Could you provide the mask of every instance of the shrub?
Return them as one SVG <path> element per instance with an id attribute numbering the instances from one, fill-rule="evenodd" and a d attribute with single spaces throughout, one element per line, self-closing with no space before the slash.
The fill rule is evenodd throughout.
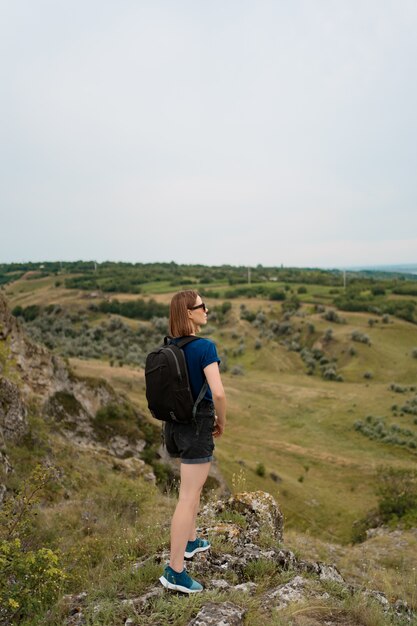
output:
<path id="1" fill-rule="evenodd" d="M 334 323 L 343 324 L 347 322 L 342 318 L 339 315 L 334 309 L 329 309 L 329 310 L 325 312 L 322 316 L 322 318 L 326 320 Z"/>
<path id="2" fill-rule="evenodd" d="M 337 373 L 334 367 L 329 367 L 323 370 L 323 378 L 327 380 L 337 380 Z"/>
<path id="3" fill-rule="evenodd" d="M 378 486 L 376 492 L 379 497 L 378 509 L 382 519 L 385 523 L 409 516 L 417 517 L 417 470 L 401 469 L 390 467 L 381 467 L 378 472 Z"/>
<path id="4" fill-rule="evenodd" d="M 407 387 L 392 383 L 389 388 L 390 390 L 395 392 L 398 393 L 404 393 L 407 391 Z"/>
<path id="5" fill-rule="evenodd" d="M 369 345 L 371 345 L 371 342 L 369 336 L 356 330 L 353 330 L 351 334 L 351 339 L 354 341 L 362 343 Z"/>
<path id="6" fill-rule="evenodd" d="M 333 330 L 330 328 L 326 330 L 323 338 L 325 342 L 330 342 L 333 338 Z"/>
<path id="7" fill-rule="evenodd" d="M 290 298 L 285 300 L 282 304 L 282 310 L 285 312 L 294 312 L 298 310 L 300 306 L 300 301 L 297 297 L 297 296 L 294 295 Z"/>
<path id="8" fill-rule="evenodd" d="M 373 373 L 369 371 L 366 371 L 364 374 L 364 378 L 367 379 L 372 379 L 373 377 Z"/>
<path id="9" fill-rule="evenodd" d="M 413 358 L 417 358 L 417 348 L 413 348 L 412 353 L 411 353 Z"/>
<path id="10" fill-rule="evenodd" d="M 242 366 L 240 365 L 234 365 L 230 371 L 232 375 L 236 376 L 237 375 L 244 375 L 244 371 Z"/>
<path id="11" fill-rule="evenodd" d="M 0 512 L 0 624 L 17 624 L 24 617 L 51 606 L 60 592 L 67 575 L 61 567 L 59 554 L 46 547 L 33 548 L 31 532 L 35 507 L 39 503 L 42 493 L 55 476 L 55 470 L 38 465 L 17 494 L 13 497 L 7 498 Z"/>
<path id="12" fill-rule="evenodd" d="M 240 318 L 247 321 L 252 322 L 255 320 L 256 316 L 256 314 L 254 312 L 249 310 L 245 307 L 243 308 L 241 308 L 240 314 Z"/>
<path id="13" fill-rule="evenodd" d="M 284 292 L 276 290 L 277 291 L 272 291 L 269 296 L 269 299 L 272 301 L 284 301 L 286 298 L 286 296 Z"/>
<path id="14" fill-rule="evenodd" d="M 266 473 L 266 470 L 264 464 L 260 462 L 257 465 L 255 472 L 258 476 L 264 477 Z"/>

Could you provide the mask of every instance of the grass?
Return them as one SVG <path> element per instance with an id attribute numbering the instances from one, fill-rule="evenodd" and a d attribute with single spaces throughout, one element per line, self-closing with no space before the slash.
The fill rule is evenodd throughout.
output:
<path id="1" fill-rule="evenodd" d="M 220 354 L 227 354 L 229 369 L 223 376 L 228 400 L 228 422 L 225 436 L 216 442 L 216 454 L 222 474 L 233 491 L 265 489 L 275 497 L 285 514 L 284 543 L 305 557 L 335 562 L 348 580 L 385 591 L 391 599 L 402 597 L 417 609 L 416 586 L 417 539 L 413 531 L 377 536 L 360 545 L 349 546 L 353 522 L 366 514 L 375 504 L 376 469 L 380 464 L 404 468 L 415 467 L 415 454 L 398 447 L 371 441 L 354 431 L 353 423 L 369 414 L 382 416 L 404 428 L 412 426 L 412 416 L 391 414 L 390 406 L 403 403 L 412 393 L 398 394 L 389 389 L 390 384 L 413 385 L 417 374 L 417 360 L 410 357 L 410 346 L 417 346 L 417 326 L 391 317 L 389 324 L 367 325 L 371 314 L 339 312 L 347 324 L 332 324 L 313 311 L 311 302 L 330 297 L 329 288 L 307 284 L 307 293 L 301 295 L 305 317 L 292 319 L 302 327 L 311 322 L 315 325 L 314 341 L 319 345 L 326 330 L 331 326 L 334 338 L 325 349 L 336 361 L 344 383 L 323 380 L 319 375 L 307 376 L 300 355 L 262 337 L 262 349 L 253 349 L 260 331 L 238 316 L 241 303 L 254 312 L 262 308 L 269 318 L 280 313 L 281 304 L 258 298 L 240 298 L 232 301 L 232 309 L 224 326 L 215 326 L 210 338 L 215 340 Z M 47 505 L 40 511 L 37 524 L 38 539 L 63 551 L 74 575 L 70 591 L 89 590 L 88 624 L 114 624 L 135 613 L 114 601 L 122 590 L 133 596 L 149 588 L 161 568 L 152 561 L 132 575 L 131 563 L 168 545 L 168 525 L 175 501 L 140 479 L 135 481 L 115 470 L 104 454 L 75 450 L 32 418 L 32 431 L 42 433 L 40 447 L 12 447 L 10 453 L 19 467 L 47 453 L 62 469 L 61 483 Z M 339 601 L 294 608 L 268 623 L 306 625 L 323 623 L 324 616 L 337 615 L 341 625 L 381 626 L 388 624 L 374 604 Z M 104 378 L 118 391 L 126 394 L 140 411 L 147 415 L 143 369 L 111 366 L 105 361 L 73 359 L 69 362 L 78 375 Z M 55 277 L 27 281 L 23 279 L 6 286 L 11 305 L 48 304 L 57 302 L 70 307 L 87 306 L 90 302 L 82 292 L 54 287 Z M 197 613 L 202 598 L 163 597 L 153 601 L 151 611 L 143 617 L 143 624 L 183 624 Z M 269 562 L 248 565 L 246 577 L 264 587 L 280 577 Z M 145 285 L 144 294 L 168 303 L 173 289 L 163 282 Z M 247 598 L 247 624 L 258 624 L 262 613 L 256 600 Z M 354 329 L 369 335 L 372 347 L 350 341 Z M 61 624 L 65 608 L 59 604 L 47 624 Z M 238 364 L 244 368 L 244 376 L 231 376 L 230 369 Z M 222 594 L 209 592 L 203 600 L 222 601 Z M 246 346 L 242 354 L 232 356 L 242 337 Z M 255 472 L 260 462 L 266 468 L 264 477 Z M 138 298 L 142 295 L 116 294 L 122 299 Z M 240 524 L 241 520 L 225 516 L 225 520 Z M 10 480 L 17 485 L 21 470 Z M 370 370 L 374 378 L 366 380 L 363 375 Z M 220 285 L 209 284 L 206 289 L 221 289 Z M 354 357 L 348 352 L 352 344 L 357 352 Z M 209 307 L 222 302 L 208 299 Z M 99 606 L 93 615 L 94 602 Z"/>
<path id="2" fill-rule="evenodd" d="M 415 455 L 403 449 L 368 440 L 354 430 L 353 423 L 369 414 L 390 416 L 390 408 L 399 396 L 389 389 L 390 382 L 413 383 L 417 372 L 417 361 L 407 357 L 407 345 L 417 343 L 417 327 L 399 320 L 380 327 L 367 328 L 368 314 L 354 313 L 344 314 L 348 324 L 342 325 L 333 324 L 335 338 L 333 350 L 342 364 L 340 368 L 346 382 L 339 383 L 306 376 L 299 355 L 276 343 L 266 342 L 259 351 L 251 348 L 258 331 L 249 324 L 238 319 L 239 302 L 233 302 L 232 327 L 227 325 L 215 331 L 214 335 L 220 354 L 228 349 L 229 370 L 236 363 L 242 364 L 245 376 L 223 375 L 228 399 L 228 426 L 224 438 L 217 442 L 217 457 L 228 484 L 244 468 L 248 489 L 263 489 L 270 492 L 278 499 L 285 513 L 287 528 L 309 529 L 317 535 L 346 543 L 350 540 L 352 523 L 375 503 L 374 489 L 375 471 L 380 463 L 406 468 L 414 464 Z M 140 369 L 110 367 L 105 362 L 72 360 L 72 365 L 79 374 L 106 377 L 115 388 L 128 394 L 142 411 L 147 412 L 143 373 Z M 356 344 L 357 356 L 347 357 L 351 331 L 355 328 L 366 331 L 371 337 L 372 347 Z M 246 352 L 236 358 L 230 355 L 233 344 L 232 329 L 235 334 L 245 337 Z M 318 315 L 310 315 L 304 322 L 312 320 L 319 334 L 330 325 Z M 410 425 L 410 416 L 397 416 L 394 421 L 402 427 Z M 266 477 L 256 475 L 256 467 L 261 461 L 266 468 Z M 373 370 L 374 378 L 367 382 L 362 375 L 365 370 Z M 271 472 L 279 475 L 283 481 L 277 484 L 270 476 Z M 275 312 L 280 305 L 268 304 Z"/>

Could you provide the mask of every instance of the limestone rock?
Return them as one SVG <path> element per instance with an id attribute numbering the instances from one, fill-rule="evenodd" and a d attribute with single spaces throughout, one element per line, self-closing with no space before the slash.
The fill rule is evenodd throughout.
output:
<path id="1" fill-rule="evenodd" d="M 144 440 L 137 440 L 133 443 L 130 442 L 127 437 L 124 437 L 120 435 L 116 435 L 109 439 L 108 445 L 110 453 L 120 458 L 124 458 L 140 454 L 145 447 L 146 443 Z"/>
<path id="2" fill-rule="evenodd" d="M 188 626 L 240 626 L 244 624 L 243 618 L 246 612 L 245 610 L 230 602 L 228 602 L 217 604 L 211 602 L 204 605 L 195 618 L 188 623 Z"/>
<path id="3" fill-rule="evenodd" d="M 248 526 L 248 530 L 245 535 L 252 540 L 257 539 L 263 529 L 267 529 L 278 541 L 282 541 L 283 537 L 283 515 L 276 502 L 269 493 L 260 491 L 254 492 L 243 492 L 232 496 L 226 501 L 219 502 L 216 507 L 216 512 L 231 511 L 239 513 L 245 517 Z"/>
<path id="4" fill-rule="evenodd" d="M 17 441 L 23 437 L 28 431 L 29 427 L 27 419 L 27 410 L 18 387 L 8 379 L 2 377 L 0 380 L 0 439 L 2 438 L 6 441 Z"/>
<path id="5" fill-rule="evenodd" d="M 263 599 L 263 604 L 265 607 L 284 608 L 290 603 L 302 601 L 306 596 L 305 590 L 307 581 L 304 577 L 297 575 L 292 580 L 285 584 L 279 586 L 275 589 L 266 593 Z"/>

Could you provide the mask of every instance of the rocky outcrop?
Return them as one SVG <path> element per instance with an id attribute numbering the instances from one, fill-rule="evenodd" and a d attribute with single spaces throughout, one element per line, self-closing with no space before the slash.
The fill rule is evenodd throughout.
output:
<path id="1" fill-rule="evenodd" d="M 282 511 L 270 494 L 259 491 L 252 493 L 244 492 L 209 504 L 201 510 L 200 521 L 204 527 L 199 534 L 211 537 L 212 545 L 210 550 L 195 556 L 187 565 L 187 569 L 192 576 L 203 583 L 210 595 L 192 619 L 183 624 L 187 626 L 244 626 L 248 607 L 258 606 L 260 622 L 251 621 L 247 623 L 286 623 L 279 617 L 288 606 L 300 604 L 303 614 L 308 607 L 327 606 L 336 607 L 338 599 L 358 593 L 377 602 L 383 611 L 397 619 L 398 624 L 411 624 L 415 616 L 406 604 L 398 602 L 392 605 L 383 593 L 362 588 L 358 589 L 347 583 L 334 565 L 316 561 L 307 561 L 300 558 L 282 544 Z M 173 602 L 178 603 L 178 596 L 166 590 L 156 580 L 146 593 L 137 597 L 119 598 L 121 607 L 129 610 L 130 616 L 125 619 L 124 626 L 138 626 L 143 623 L 153 623 L 152 616 L 155 608 L 162 597 L 173 598 Z M 88 604 L 88 595 L 83 594 L 76 596 L 67 596 L 68 610 L 67 626 L 86 624 L 85 608 Z M 334 620 L 330 610 L 322 620 L 293 621 L 298 625 L 304 624 L 334 626 L 349 624 L 360 626 L 345 611 L 342 605 L 336 610 Z M 265 578 L 261 585 L 247 579 L 247 572 L 253 567 L 264 566 L 276 571 L 273 580 L 282 579 L 281 584 L 271 584 L 270 588 L 265 589 Z M 162 567 L 169 559 L 168 550 L 156 555 L 146 557 L 132 566 L 132 570 L 139 570 L 149 564 L 159 563 Z M 228 515 L 235 517 L 239 510 L 239 523 L 230 523 L 219 520 L 218 515 L 225 519 Z M 266 536 L 270 538 L 269 548 L 261 546 Z M 88 610 L 101 611 L 101 605 L 95 605 Z M 232 595 L 225 601 L 225 593 Z"/>
<path id="2" fill-rule="evenodd" d="M 75 445 L 86 446 L 109 453 L 113 457 L 125 459 L 133 456 L 139 462 L 119 467 L 131 475 L 136 471 L 138 475 L 145 475 L 148 480 L 156 480 L 150 467 L 145 465 L 139 457 L 146 444 L 144 439 L 138 436 L 128 437 L 118 432 L 117 425 L 108 424 L 99 431 L 96 419 L 97 412 L 111 404 L 117 406 L 126 404 L 127 400 L 118 395 L 105 380 L 82 378 L 75 376 L 64 361 L 52 354 L 45 348 L 29 340 L 18 321 L 11 314 L 4 297 L 0 293 L 0 445 L 3 449 L 0 461 L 0 471 L 4 475 L 12 470 L 11 465 L 6 453 L 8 441 L 18 442 L 29 431 L 27 403 L 34 401 L 41 415 Z M 132 408 L 132 419 L 139 422 L 145 418 Z M 4 485 L 1 485 L 0 493 L 4 495 Z"/>
<path id="3" fill-rule="evenodd" d="M 3 437 L 4 442 L 11 441 L 15 442 L 22 438 L 28 431 L 27 410 L 22 398 L 18 386 L 6 378 L 0 377 L 0 437 Z"/>
<path id="4" fill-rule="evenodd" d="M 230 602 L 225 602 L 221 604 L 217 604 L 210 602 L 204 605 L 204 606 L 194 619 L 189 622 L 189 626 L 240 626 L 243 622 L 243 617 L 247 611 Z"/>

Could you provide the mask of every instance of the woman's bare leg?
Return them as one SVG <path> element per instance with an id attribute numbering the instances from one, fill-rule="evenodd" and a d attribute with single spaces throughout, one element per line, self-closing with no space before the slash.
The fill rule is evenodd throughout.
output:
<path id="1" fill-rule="evenodd" d="M 181 478 L 178 503 L 173 516 L 171 526 L 171 554 L 170 565 L 176 572 L 182 572 L 184 565 L 184 554 L 187 542 L 191 538 L 195 538 L 195 523 L 199 505 L 201 491 L 208 475 L 211 462 L 200 464 L 189 464 L 181 463 Z"/>

